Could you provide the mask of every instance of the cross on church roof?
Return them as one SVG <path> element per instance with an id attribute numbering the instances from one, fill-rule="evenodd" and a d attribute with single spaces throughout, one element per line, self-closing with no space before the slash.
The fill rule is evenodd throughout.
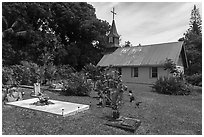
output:
<path id="1" fill-rule="evenodd" d="M 116 15 L 115 11 L 114 13 L 114 9 L 113 7 L 113 11 L 111 11 L 113 14 L 113 21 L 114 19 L 114 15 Z"/>

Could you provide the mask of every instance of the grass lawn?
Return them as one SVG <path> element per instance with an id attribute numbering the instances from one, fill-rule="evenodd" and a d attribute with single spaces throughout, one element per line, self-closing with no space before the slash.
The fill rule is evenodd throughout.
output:
<path id="1" fill-rule="evenodd" d="M 5 135 L 38 135 L 42 135 L 46 134 L 51 135 L 66 135 L 70 134 L 74 135 L 83 135 L 87 134 L 98 135 L 131 135 L 136 134 L 147 135 L 151 135 L 155 134 L 164 135 L 170 134 L 171 135 L 177 134 L 178 135 L 190 134 L 191 135 L 198 134 L 198 135 L 202 134 L 202 94 L 197 94 L 186 96 L 175 96 L 163 95 L 151 92 L 145 88 L 141 86 L 132 87 L 132 89 L 137 101 L 143 101 L 139 108 L 135 108 L 135 103 L 128 103 L 129 99 L 126 92 L 124 98 L 124 104 L 121 110 L 121 115 L 140 119 L 142 122 L 140 127 L 133 133 L 120 129 L 104 125 L 107 120 L 105 116 L 110 115 L 110 110 L 106 108 L 100 108 L 96 106 L 98 102 L 97 98 L 94 98 L 92 93 L 90 97 L 64 96 L 57 93 L 46 91 L 45 92 L 51 99 L 65 101 L 80 103 L 90 105 L 90 109 L 83 113 L 79 113 L 73 116 L 66 117 L 62 117 L 42 112 L 20 108 L 14 106 L 2 105 L 2 134 Z M 25 98 L 30 98 L 29 95 L 31 91 L 30 89 L 22 89 L 26 92 Z"/>

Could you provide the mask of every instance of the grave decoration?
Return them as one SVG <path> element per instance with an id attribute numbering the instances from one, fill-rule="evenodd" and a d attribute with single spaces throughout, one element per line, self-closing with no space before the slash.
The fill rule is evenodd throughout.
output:
<path id="1" fill-rule="evenodd" d="M 39 101 L 29 104 L 31 105 L 42 106 L 46 105 L 55 104 L 53 102 L 49 101 L 49 97 L 46 95 L 41 93 L 38 97 Z"/>
<path id="2" fill-rule="evenodd" d="M 10 102 L 16 101 L 23 100 L 24 92 L 20 90 L 19 89 L 17 85 L 3 85 L 2 91 L 3 89 L 2 96 L 2 101 L 5 102 L 3 101 Z"/>
<path id="3" fill-rule="evenodd" d="M 63 81 L 60 81 L 56 83 L 52 83 L 49 87 L 49 90 L 54 91 L 62 91 L 64 89 L 64 85 Z"/>
<path id="4" fill-rule="evenodd" d="M 29 104 L 31 105 L 42 106 L 51 104 L 55 104 L 53 103 L 50 101 L 49 102 L 49 97 L 45 94 L 43 94 L 40 90 L 40 83 L 34 83 L 34 90 L 35 91 L 31 92 L 30 96 L 31 94 L 31 97 L 36 97 L 40 100 L 39 101 Z"/>

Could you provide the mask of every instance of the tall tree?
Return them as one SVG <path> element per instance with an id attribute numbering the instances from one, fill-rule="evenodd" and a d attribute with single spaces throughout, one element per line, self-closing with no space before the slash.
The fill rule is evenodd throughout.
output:
<path id="1" fill-rule="evenodd" d="M 66 47 L 59 52 L 61 52 L 66 56 L 62 56 L 62 54 L 59 54 L 60 57 L 59 57 L 62 62 L 57 63 L 72 64 L 76 69 L 80 70 L 85 65 L 89 63 L 91 63 L 95 64 L 99 61 L 102 56 L 102 51 L 105 44 L 105 38 L 110 26 L 109 25 L 106 21 L 104 21 L 97 19 L 95 14 L 95 10 L 92 5 L 90 5 L 86 3 L 53 3 L 51 7 L 52 18 L 50 24 L 50 28 L 52 28 L 55 33 L 59 35 L 62 40 L 62 42 L 65 46 Z"/>
<path id="2" fill-rule="evenodd" d="M 197 6 L 195 4 L 194 7 L 192 11 L 191 12 L 190 22 L 189 25 L 190 25 L 189 28 L 185 34 L 184 32 L 184 37 L 179 39 L 179 41 L 184 41 L 184 43 L 186 50 L 187 58 L 189 62 L 189 67 L 187 70 L 187 74 L 190 75 L 197 73 L 201 73 L 202 71 L 202 25 L 201 27 L 202 23 L 201 16 L 200 17 L 199 9 L 195 7 Z"/>
<path id="3" fill-rule="evenodd" d="M 102 56 L 102 52 L 105 44 L 106 35 L 110 27 L 106 21 L 100 20 L 96 18 L 95 10 L 93 6 L 89 4 L 82 2 L 78 2 L 70 3 L 72 2 L 62 3 L 58 2 L 52 3 L 38 3 L 28 2 L 26 3 L 20 2 L 18 3 L 2 3 L 2 12 L 3 16 L 7 21 L 2 20 L 4 29 L 3 36 L 3 59 L 5 64 L 14 64 L 18 63 L 23 60 L 32 61 L 39 64 L 45 64 L 43 62 L 46 57 L 42 57 L 49 55 L 52 59 L 56 65 L 65 64 L 70 64 L 76 69 L 80 70 L 86 64 L 91 63 L 95 64 L 99 61 Z M 24 37 L 17 35 L 12 35 L 18 33 L 18 31 L 24 31 L 26 32 Z M 12 24 L 16 24 L 15 21 L 21 21 L 25 25 L 13 25 L 17 27 L 14 28 Z M 5 33 L 7 32 L 13 32 L 11 33 Z M 11 35 L 5 35 L 7 34 L 13 34 Z"/>
<path id="4" fill-rule="evenodd" d="M 191 13 L 190 23 L 191 31 L 192 31 L 198 35 L 200 35 L 202 32 L 202 26 L 201 28 L 202 22 L 201 17 L 199 11 L 198 7 L 197 9 L 195 4 L 194 7 Z"/>

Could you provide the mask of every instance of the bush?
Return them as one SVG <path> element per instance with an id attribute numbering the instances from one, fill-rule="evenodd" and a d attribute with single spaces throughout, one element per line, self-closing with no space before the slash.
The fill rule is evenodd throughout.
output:
<path id="1" fill-rule="evenodd" d="M 16 84 L 21 84 L 26 82 L 26 84 L 29 79 L 28 76 L 29 78 L 29 73 L 28 75 L 26 68 L 25 70 L 24 66 L 20 65 L 14 65 L 10 67 L 3 67 L 2 76 L 3 80 L 3 84 L 11 85 Z"/>
<path id="2" fill-rule="evenodd" d="M 69 78 L 69 79 L 63 81 L 64 85 L 64 90 L 62 91 L 64 95 L 69 95 L 84 96 L 88 96 L 90 94 L 91 90 L 91 86 L 90 84 L 86 82 L 85 78 L 81 75 L 77 73 L 73 73 Z"/>
<path id="3" fill-rule="evenodd" d="M 30 71 L 28 69 L 27 70 L 25 66 L 19 65 L 15 65 L 11 67 L 13 71 L 13 77 L 17 82 L 19 84 L 23 84 L 30 85 L 31 81 L 30 80 Z"/>
<path id="4" fill-rule="evenodd" d="M 57 67 L 55 66 L 51 63 L 48 64 L 43 66 L 43 71 L 44 71 L 42 79 L 46 81 L 50 81 L 55 80 L 55 76 L 57 71 Z"/>
<path id="5" fill-rule="evenodd" d="M 66 79 L 68 79 L 70 76 L 75 70 L 69 65 L 61 65 L 57 67 L 57 70 L 55 75 L 57 80 Z"/>
<path id="6" fill-rule="evenodd" d="M 5 85 L 10 84 L 14 84 L 15 83 L 15 79 L 13 77 L 13 70 L 11 68 L 7 67 L 2 67 L 2 83 Z"/>
<path id="7" fill-rule="evenodd" d="M 14 65 L 7 67 L 3 67 L 2 70 L 2 79 L 3 84 L 18 84 L 29 85 L 33 85 L 33 83 L 37 82 L 38 79 L 42 76 L 40 72 L 40 68 L 37 64 L 28 62 L 24 61 L 26 62 L 22 62 L 22 65 Z"/>
<path id="8" fill-rule="evenodd" d="M 197 74 L 199 73 L 195 74 L 194 74 L 190 76 L 186 76 L 186 81 L 191 84 L 197 86 L 202 86 L 202 74 Z"/>
<path id="9" fill-rule="evenodd" d="M 189 85 L 188 83 L 191 94 L 192 95 L 202 94 L 202 87 L 198 86 L 194 86 L 190 84 Z"/>
<path id="10" fill-rule="evenodd" d="M 189 95 L 190 93 L 190 91 L 189 86 L 184 83 L 184 81 L 179 78 L 175 77 L 160 77 L 152 87 L 153 88 L 153 92 L 162 93 L 160 94 L 176 95 Z"/>
<path id="11" fill-rule="evenodd" d="M 16 65 L 12 66 L 12 68 L 14 72 L 14 76 L 17 81 L 21 84 L 26 85 L 32 85 L 38 81 L 43 75 L 42 73 L 41 75 L 41 70 L 40 66 L 39 66 L 36 64 L 31 62 L 23 61 L 20 63 L 23 65 Z"/>

